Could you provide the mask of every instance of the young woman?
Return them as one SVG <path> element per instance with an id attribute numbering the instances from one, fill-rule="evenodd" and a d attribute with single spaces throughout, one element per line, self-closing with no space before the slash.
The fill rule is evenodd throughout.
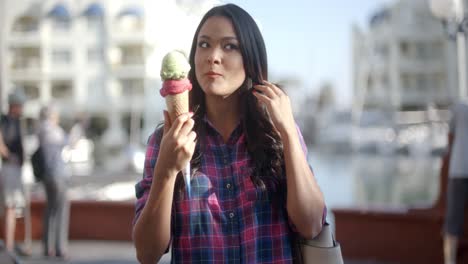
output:
<path id="1" fill-rule="evenodd" d="M 295 124 L 288 96 L 280 89 L 268 81 L 266 49 L 260 31 L 251 16 L 237 5 L 229 4 L 212 8 L 202 19 L 195 34 L 189 59 L 192 69 L 188 76 L 193 85 L 190 98 L 191 109 L 196 112 L 180 115 L 172 124 L 166 111 L 164 127 L 155 131 L 150 137 L 147 148 L 144 177 L 137 185 L 137 203 L 133 235 L 138 259 L 142 263 L 155 263 L 172 245 L 172 261 L 176 263 L 226 262 L 231 263 L 292 263 L 292 240 L 296 233 L 310 239 L 320 232 L 325 214 L 323 197 L 306 159 L 306 149 L 300 133 Z M 190 161 L 192 169 L 190 197 L 186 192 L 181 171 Z"/>

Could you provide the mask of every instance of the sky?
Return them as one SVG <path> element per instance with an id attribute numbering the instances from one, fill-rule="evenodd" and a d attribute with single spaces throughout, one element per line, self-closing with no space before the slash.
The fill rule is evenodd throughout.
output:
<path id="1" fill-rule="evenodd" d="M 350 106 L 352 90 L 352 74 L 351 32 L 353 24 L 357 24 L 362 29 L 366 30 L 369 18 L 371 14 L 386 4 L 394 2 L 396 0 L 328 0 L 324 1 L 310 0 L 226 0 L 222 2 L 237 4 L 248 12 L 259 22 L 267 48 L 270 75 L 277 78 L 286 77 L 295 77 L 300 79 L 304 90 L 311 93 L 317 93 L 320 85 L 325 82 L 330 82 L 335 87 L 336 101 L 342 107 Z"/>

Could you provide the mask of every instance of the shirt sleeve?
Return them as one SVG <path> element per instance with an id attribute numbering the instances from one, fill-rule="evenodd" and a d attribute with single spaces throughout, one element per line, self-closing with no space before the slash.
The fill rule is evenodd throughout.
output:
<path id="1" fill-rule="evenodd" d="M 308 151 L 308 150 L 303 137 L 299 127 L 298 127 L 296 123 L 296 128 L 298 135 L 301 146 L 305 156 L 307 159 Z"/>
<path id="2" fill-rule="evenodd" d="M 151 186 L 153 179 L 153 175 L 154 169 L 159 152 L 160 145 L 162 136 L 162 127 L 153 132 L 150 136 L 148 140 L 144 164 L 143 178 L 135 186 L 135 192 L 137 201 L 135 207 L 135 216 L 133 222 L 135 224 L 140 215 L 142 210 L 146 204 Z"/>

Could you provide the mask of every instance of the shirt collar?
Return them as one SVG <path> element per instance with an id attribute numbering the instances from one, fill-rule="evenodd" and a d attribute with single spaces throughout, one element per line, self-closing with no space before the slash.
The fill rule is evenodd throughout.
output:
<path id="1" fill-rule="evenodd" d="M 243 130 L 242 119 L 240 119 L 235 128 L 231 134 L 227 142 L 226 141 L 226 145 L 229 145 L 236 144 L 239 140 L 243 134 Z M 205 114 L 202 120 L 205 124 L 206 130 L 207 135 L 213 137 L 217 138 L 222 142 L 223 142 L 221 134 L 220 134 Z"/>

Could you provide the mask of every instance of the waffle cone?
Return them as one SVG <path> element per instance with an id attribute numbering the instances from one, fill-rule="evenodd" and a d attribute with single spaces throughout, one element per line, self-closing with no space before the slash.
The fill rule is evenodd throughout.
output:
<path id="1" fill-rule="evenodd" d="M 188 90 L 181 93 L 173 95 L 168 95 L 165 97 L 167 109 L 169 113 L 171 121 L 172 122 L 180 115 L 189 112 L 189 92 Z"/>

